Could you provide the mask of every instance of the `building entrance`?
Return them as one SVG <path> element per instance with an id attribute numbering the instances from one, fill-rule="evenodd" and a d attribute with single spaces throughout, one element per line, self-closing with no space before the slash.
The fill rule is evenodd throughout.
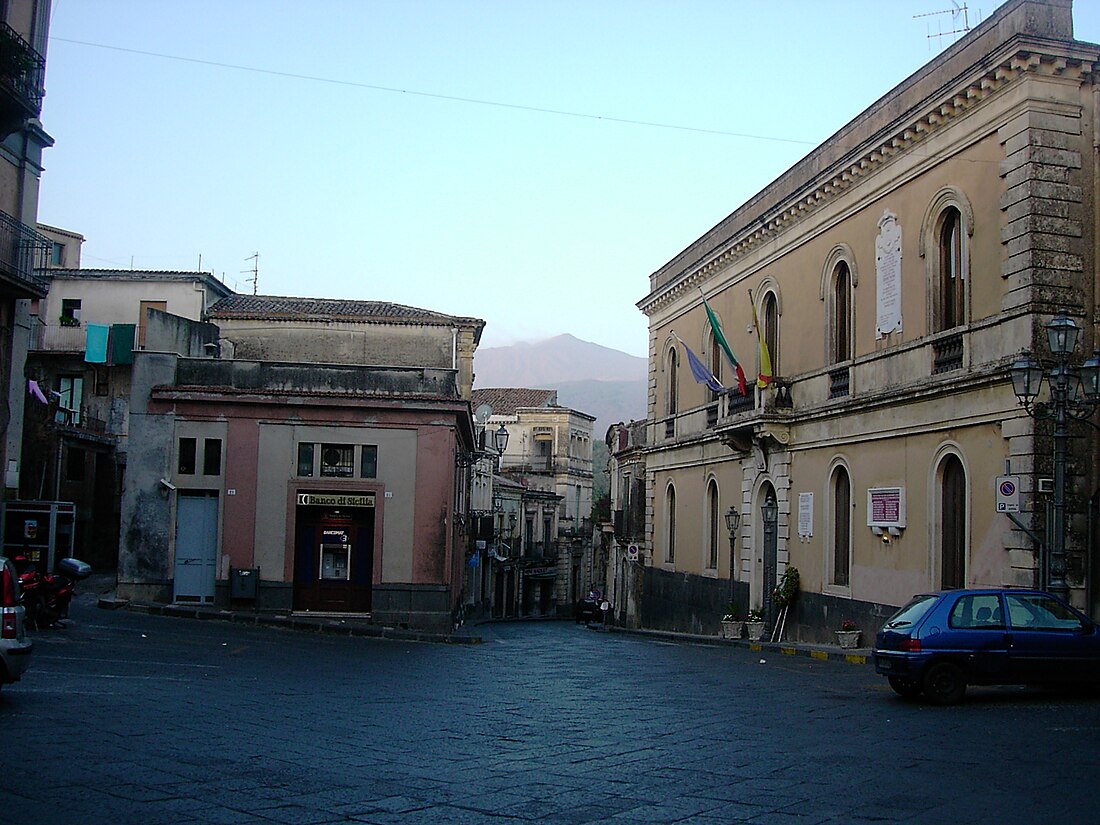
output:
<path id="1" fill-rule="evenodd" d="M 374 528 L 375 515 L 373 494 L 338 495 L 299 493 L 296 511 L 296 531 L 294 577 L 294 610 L 342 613 L 370 613 L 372 601 Z"/>

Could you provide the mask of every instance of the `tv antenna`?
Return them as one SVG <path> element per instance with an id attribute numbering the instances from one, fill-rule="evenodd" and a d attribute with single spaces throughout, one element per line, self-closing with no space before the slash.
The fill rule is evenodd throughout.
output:
<path id="1" fill-rule="evenodd" d="M 253 287 L 253 296 L 257 295 L 258 283 L 258 271 L 259 253 L 258 251 L 244 260 L 249 261 L 247 260 L 253 261 L 253 267 L 249 270 L 242 270 L 241 273 L 251 273 L 251 278 L 246 279 L 246 283 L 251 283 Z"/>
<path id="2" fill-rule="evenodd" d="M 930 41 L 935 38 L 939 38 L 968 33 L 970 29 L 968 17 L 968 8 L 965 2 L 961 6 L 956 0 L 952 0 L 953 8 L 944 10 L 915 15 L 913 19 L 936 17 L 942 18 L 943 15 L 951 15 L 951 23 L 952 29 L 948 31 L 941 30 L 935 33 L 929 32 L 926 37 Z M 936 22 L 942 25 L 942 19 Z"/>

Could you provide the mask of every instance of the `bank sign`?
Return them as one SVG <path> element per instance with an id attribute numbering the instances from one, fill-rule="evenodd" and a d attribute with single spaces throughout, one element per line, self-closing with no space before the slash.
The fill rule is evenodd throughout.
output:
<path id="1" fill-rule="evenodd" d="M 358 494 L 297 493 L 297 502 L 299 506 L 352 507 L 374 508 L 375 504 L 375 493 Z"/>

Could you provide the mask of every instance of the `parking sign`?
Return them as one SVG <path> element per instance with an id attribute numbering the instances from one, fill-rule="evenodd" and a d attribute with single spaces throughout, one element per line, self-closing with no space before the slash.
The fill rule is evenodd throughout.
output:
<path id="1" fill-rule="evenodd" d="M 999 476 L 996 480 L 996 512 L 1020 512 L 1019 476 Z"/>

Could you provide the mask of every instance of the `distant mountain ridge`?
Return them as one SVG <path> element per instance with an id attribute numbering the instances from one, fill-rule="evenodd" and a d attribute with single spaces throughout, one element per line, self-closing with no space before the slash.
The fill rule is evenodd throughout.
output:
<path id="1" fill-rule="evenodd" d="M 647 403 L 648 363 L 645 359 L 564 334 L 543 341 L 476 350 L 474 358 L 474 388 L 515 387 L 558 390 L 558 404 L 596 417 L 593 434 L 595 440 L 602 441 L 608 427 L 617 422 L 645 418 Z"/>
<path id="2" fill-rule="evenodd" d="M 648 372 L 648 360 L 593 343 L 582 341 L 568 333 L 534 343 L 519 343 L 510 346 L 479 349 L 475 352 L 475 387 L 516 386 L 543 387 L 552 382 L 590 380 L 603 381 L 616 381 L 645 380 Z M 524 383 L 516 384 L 515 379 L 522 375 Z"/>

